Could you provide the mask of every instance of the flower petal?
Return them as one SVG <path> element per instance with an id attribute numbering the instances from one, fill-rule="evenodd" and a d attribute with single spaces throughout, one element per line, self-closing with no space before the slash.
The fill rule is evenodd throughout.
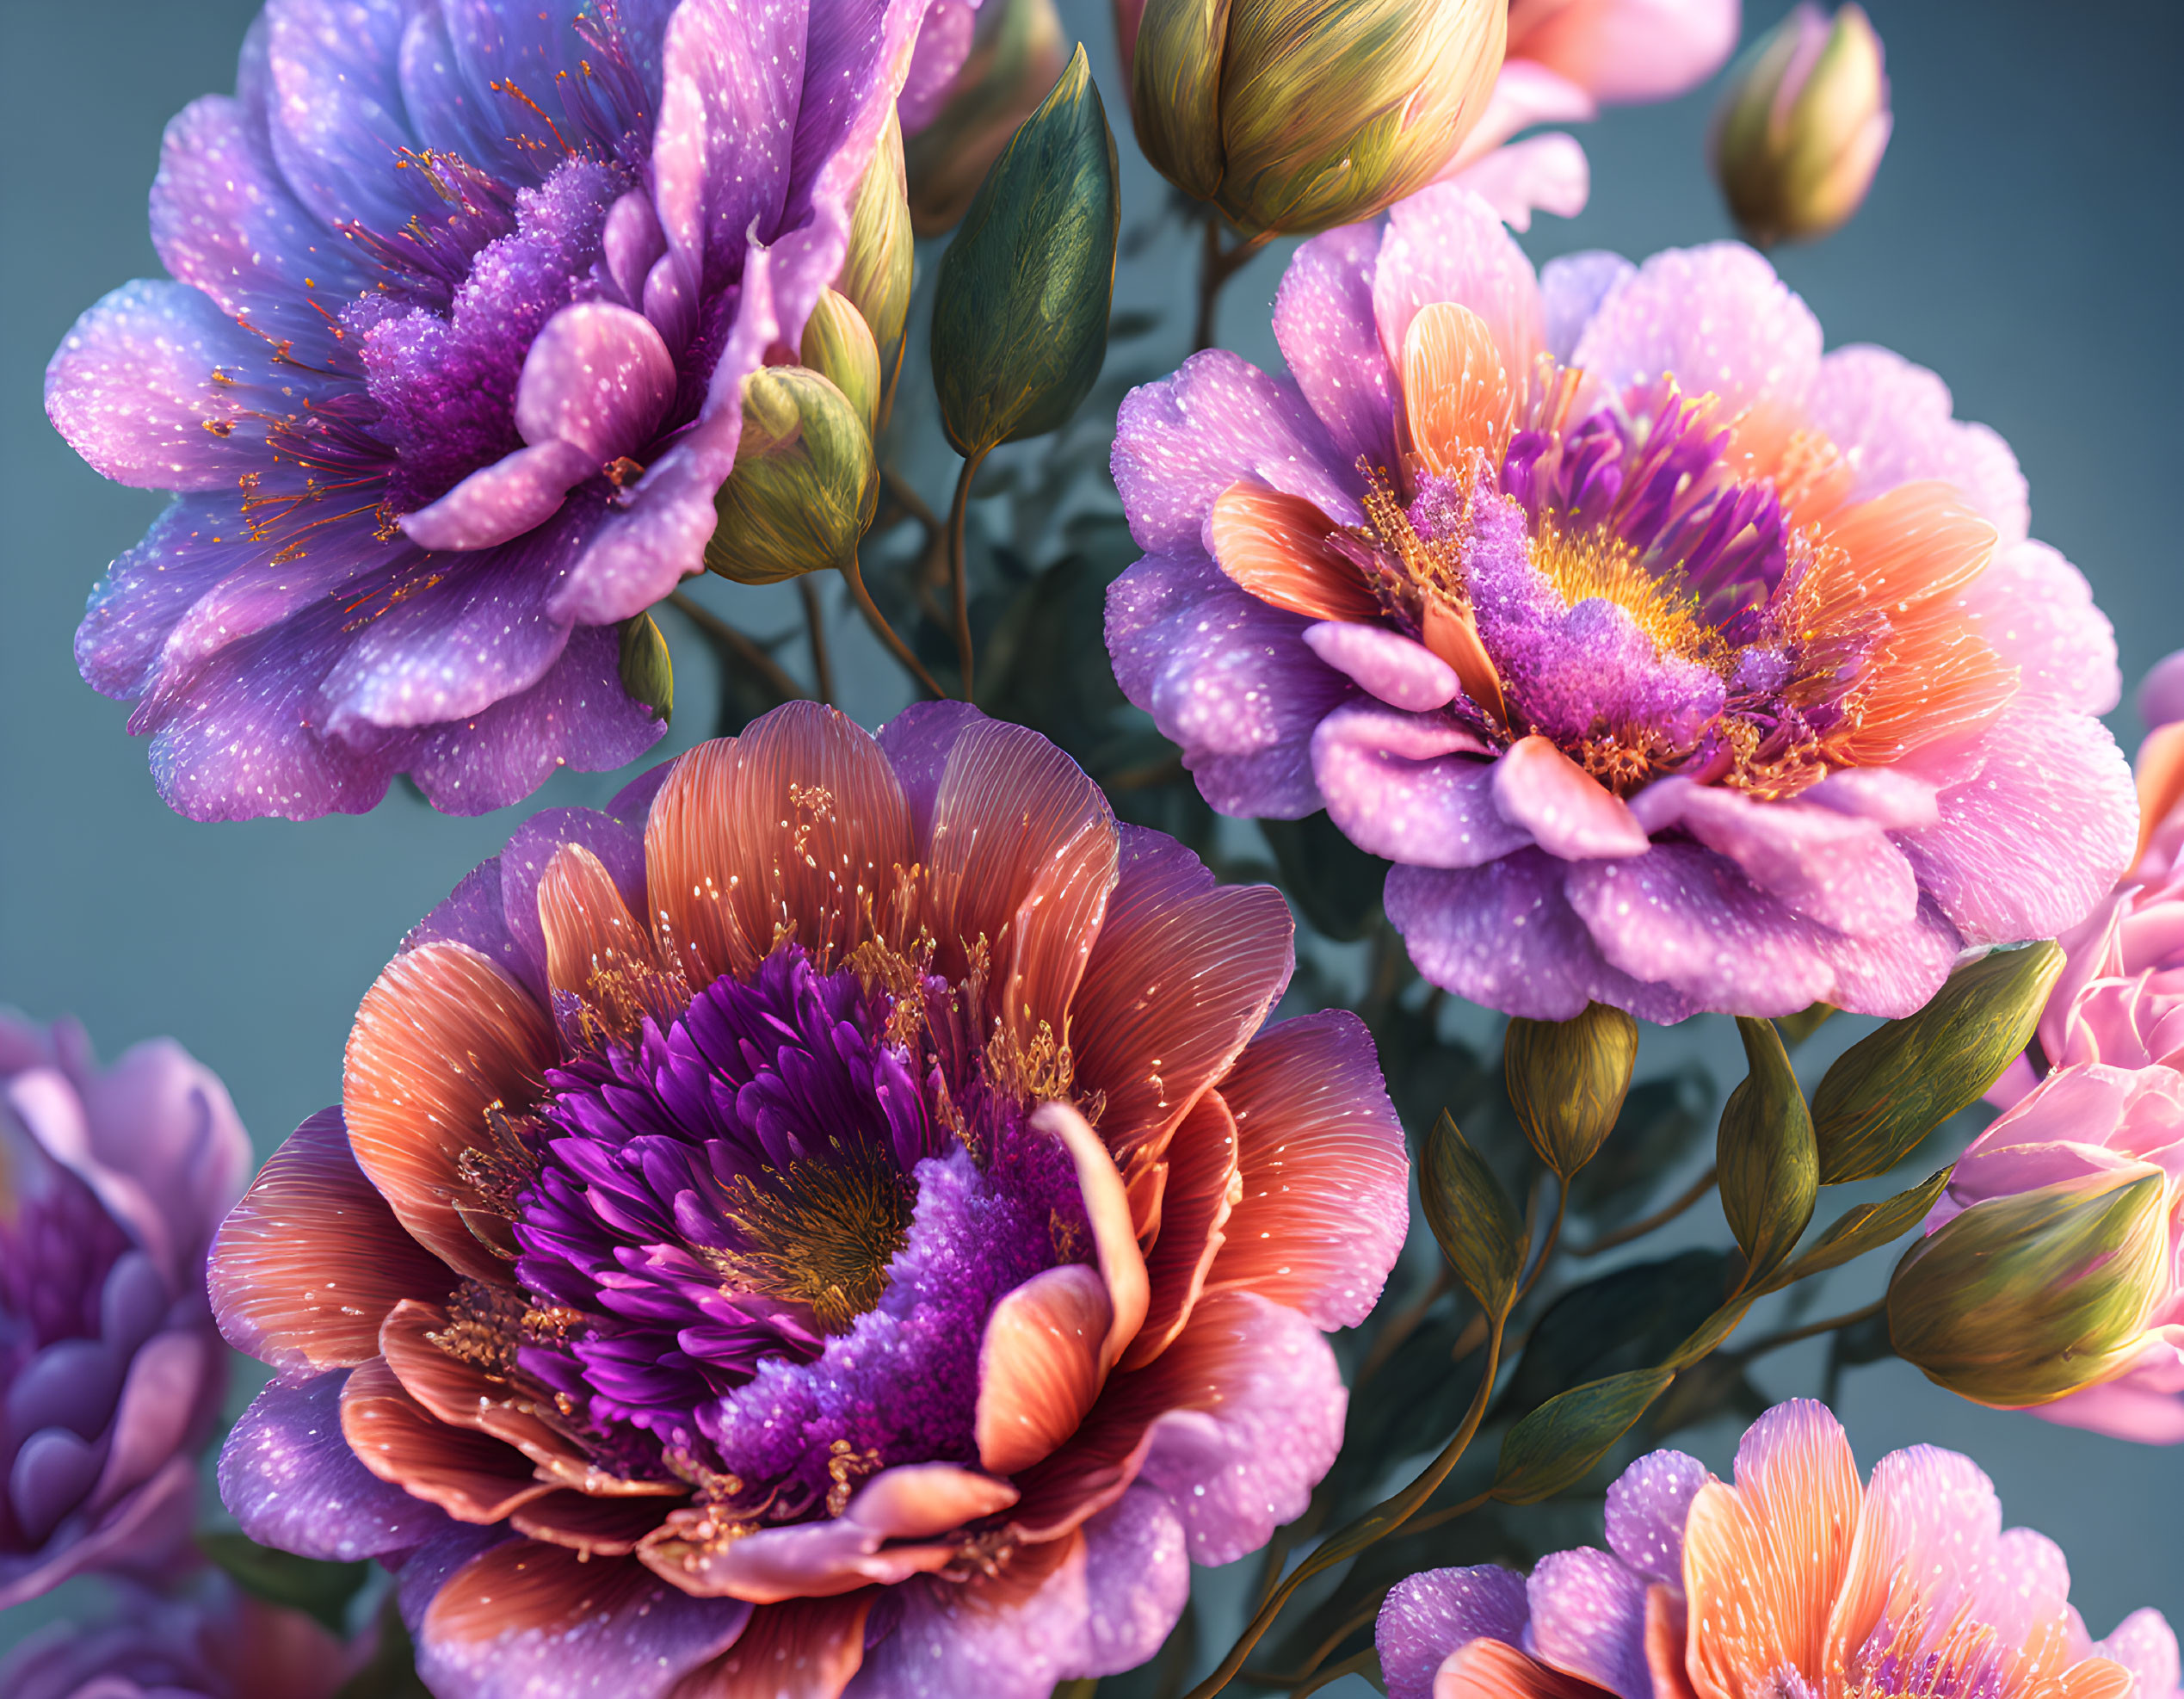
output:
<path id="1" fill-rule="evenodd" d="M 440 1508 L 457 1520 L 483 1525 L 498 1523 L 515 1510 L 554 1489 L 552 1483 L 539 1481 L 520 1452 L 480 1432 L 442 1424 L 409 1394 L 384 1361 L 376 1361 L 350 1372 L 339 1399 L 342 1431 L 351 1449 L 373 1474 Z"/>
<path id="2" fill-rule="evenodd" d="M 1391 364 L 1399 367 L 1413 318 L 1429 303 L 1451 302 L 1468 309 L 1483 321 L 1499 354 L 1504 372 L 1530 377 L 1535 355 L 1544 347 L 1544 322 L 1538 285 L 1532 266 L 1490 205 L 1459 185 L 1441 182 L 1393 206 L 1373 281 L 1374 310 L 1383 349 Z"/>
<path id="3" fill-rule="evenodd" d="M 1547 853 L 1566 861 L 1643 855 L 1648 844 L 1647 830 L 1634 819 L 1628 806 L 1574 763 L 1549 738 L 1535 735 L 1520 738 L 1492 764 L 1491 788 L 1494 807 L 1513 825 L 1527 833 Z"/>
<path id="4" fill-rule="evenodd" d="M 1330 433 L 1337 465 L 1350 466 L 1361 457 L 1375 467 L 1394 467 L 1395 375 L 1381 344 L 1373 312 L 1371 282 L 1382 237 L 1379 229 L 1367 224 L 1342 226 L 1302 243 L 1285 271 L 1274 303 L 1273 328 L 1282 357 L 1308 404 Z"/>
<path id="5" fill-rule="evenodd" d="M 1673 376 L 1687 393 L 1715 392 L 1730 415 L 1764 404 L 1775 407 L 1799 405 L 1813 382 L 1821 361 L 1822 330 L 1805 304 L 1780 281 L 1765 258 L 1739 243 L 1721 243 L 1656 254 L 1601 305 L 1576 345 L 1573 361 L 1614 391 L 1661 375 Z"/>
<path id="6" fill-rule="evenodd" d="M 1003 1296 L 988 1319 L 979 1353 L 976 1436 L 980 1466 L 995 1475 L 1011 1475 L 1052 1454 L 1074 1433 L 1096 1399 L 1102 1381 L 1099 1353 L 1114 1317 L 1105 1286 L 1093 1270 L 1074 1263 L 1049 1270 Z"/>
<path id="7" fill-rule="evenodd" d="M 1476 738 L 1439 716 L 1408 714 L 1370 701 L 1339 707 L 1322 719 L 1311 738 L 1312 769 L 1331 820 L 1363 850 L 1404 864 L 1422 868 L 1472 868 L 1489 862 L 1532 842 L 1530 833 L 1496 807 L 1495 765 Z"/>
<path id="8" fill-rule="evenodd" d="M 1645 1647 L 1646 1585 L 1613 1555 L 1589 1547 L 1546 1554 L 1535 1566 L 1527 1585 L 1530 1614 L 1522 1648 L 1547 1666 L 1626 1699 L 1655 1699 Z"/>
<path id="9" fill-rule="evenodd" d="M 1411 712 L 1427 712 L 1453 701 L 1460 689 L 1455 670 L 1420 642 L 1380 626 L 1330 621 L 1310 626 L 1302 633 L 1305 642 L 1319 658 L 1390 706 Z"/>
<path id="10" fill-rule="evenodd" d="M 1376 1622 L 1375 1640 L 1390 1699 L 1434 1699 L 1434 1674 L 1452 1653 L 1481 1638 L 1515 1648 L 1528 1620 L 1529 1606 L 1524 1577 L 1502 1566 L 1490 1564 L 1421 1572 L 1397 1582 L 1389 1593 Z"/>
<path id="11" fill-rule="evenodd" d="M 1200 1095 L 1168 1146 L 1159 1235 L 1145 1257 L 1151 1298 L 1144 1325 L 1123 1355 L 1121 1367 L 1137 1368 L 1159 1356 L 1185 1325 L 1225 1241 L 1225 1227 L 1242 1189 L 1237 1171 L 1237 1128 L 1220 1091 L 1210 1090 Z"/>
<path id="12" fill-rule="evenodd" d="M 1626 1467 L 1607 1491 L 1604 1523 L 1609 1547 L 1637 1574 L 1681 1587 L 1683 1571 L 1683 1531 L 1692 1499 L 1712 1476 L 1703 1464 L 1685 1454 L 1663 1449 L 1644 1455 Z"/>
<path id="13" fill-rule="evenodd" d="M 742 1634 L 726 1651 L 684 1677 L 673 1699 L 838 1699 L 865 1659 L 866 1622 L 877 1594 L 870 1589 L 826 1599 L 796 1599 L 755 1608 Z"/>

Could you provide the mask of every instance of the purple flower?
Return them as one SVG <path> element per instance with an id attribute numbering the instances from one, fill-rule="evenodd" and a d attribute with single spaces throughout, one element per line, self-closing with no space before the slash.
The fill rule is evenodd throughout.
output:
<path id="1" fill-rule="evenodd" d="M 1397 1584 L 1379 1616 L 1376 1640 L 1390 1699 L 1739 1699 L 1762 1693 L 1790 1699 L 2170 1699 L 2179 1685 L 2177 1640 L 2158 1610 L 2139 1609 L 2097 1644 L 2069 1601 L 2068 1566 L 2052 1542 L 2027 1529 L 2004 1530 L 1993 1486 L 1968 1457 L 1922 1445 L 1887 1455 L 1861 1486 L 1846 1435 L 1824 1406 L 1798 1399 L 1768 1411 L 1742 1437 L 1731 1484 L 1715 1480 L 1696 1459 L 1667 1449 L 1638 1459 L 1608 1491 L 1606 1551 L 1582 1548 L 1544 1557 L 1527 1578 L 1494 1565 L 1428 1571 Z"/>
<path id="2" fill-rule="evenodd" d="M 119 1610 L 110 1620 L 93 1625 L 59 1623 L 28 1638 L 0 1665 L 0 1691 L 12 1699 L 329 1699 L 350 1677 L 371 1648 L 369 1638 L 347 1646 L 308 1616 L 245 1596 L 223 1578 L 207 1574 L 183 1597 L 170 1597 L 125 1589 Z"/>
<path id="3" fill-rule="evenodd" d="M 0 1431 L 0 1609 L 30 1599 L 85 1569 L 157 1572 L 187 1535 L 196 1498 L 192 1453 L 216 1417 L 225 1383 L 225 1354 L 209 1315 L 203 1272 L 213 1230 L 241 1190 L 251 1164 L 249 1140 L 219 1081 L 169 1039 L 141 1043 L 101 1072 L 79 1029 L 65 1022 L 46 1032 L 0 1012 L 0 1394 L 6 1417 Z"/>
<path id="4" fill-rule="evenodd" d="M 192 819 L 365 811 L 406 770 L 438 808 L 475 814 L 526 796 L 558 766 L 612 769 L 650 746 L 663 728 L 620 685 L 616 627 L 698 571 L 740 436 L 742 380 L 797 345 L 815 302 L 842 267 L 851 205 L 894 108 L 924 0 L 271 0 L 244 43 L 236 98 L 206 97 L 171 122 L 151 202 L 153 241 L 177 281 L 126 284 L 79 319 L 47 368 L 47 411 L 74 448 L 108 478 L 182 493 L 96 590 L 77 643 L 84 677 L 135 707 L 162 796 Z"/>
<path id="5" fill-rule="evenodd" d="M 1564 1020 L 1596 1000 L 1664 1023 L 1704 1010 L 1777 1016 L 1817 1003 L 1895 1016 L 1922 1005 L 1965 948 L 2051 936 L 2085 917 L 2131 857 L 2136 815 L 2129 770 L 2097 719 L 2119 695 L 2113 635 L 2075 568 L 2027 535 L 2026 486 L 2008 448 L 1989 429 L 1957 422 L 1940 380 L 1880 348 L 1823 349 L 1819 325 L 1756 252 L 1732 244 L 1656 255 L 1642 267 L 1597 252 L 1533 269 L 1483 201 L 1443 185 L 1397 206 L 1387 226 L 1332 231 L 1299 250 L 1277 297 L 1274 327 L 1293 380 L 1212 349 L 1126 401 L 1113 466 L 1143 559 L 1110 591 L 1107 635 L 1120 684 L 1177 743 L 1209 802 L 1229 814 L 1296 819 L 1321 807 L 1360 846 L 1394 862 L 1385 904 L 1422 973 L 1451 992 L 1519 1016 Z"/>

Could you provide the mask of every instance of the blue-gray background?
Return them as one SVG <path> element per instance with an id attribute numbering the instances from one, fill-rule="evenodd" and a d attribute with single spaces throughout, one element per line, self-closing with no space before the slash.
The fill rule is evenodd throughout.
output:
<path id="1" fill-rule="evenodd" d="M 109 1055 L 139 1037 L 170 1032 L 225 1077 L 262 1153 L 337 1092 L 343 1037 L 357 1001 L 406 928 L 504 837 L 520 811 L 473 821 L 437 818 L 399 790 L 374 814 L 308 824 L 189 825 L 157 802 L 121 706 L 93 694 L 75 673 L 71 639 L 92 581 L 155 516 L 162 498 L 102 483 L 49 429 L 40 403 L 42 366 L 77 312 L 129 276 L 158 275 L 143 217 L 163 124 L 191 97 L 228 89 L 252 0 L 116 0 L 65 6 L 7 0 L 10 157 L 0 183 L 0 998 L 40 1017 L 74 1012 Z M 1942 373 L 1963 416 L 1992 423 L 2014 446 L 2031 481 L 2034 530 L 2082 567 L 2116 626 L 2127 681 L 2184 639 L 2178 545 L 2179 293 L 2184 10 L 2169 0 L 2060 7 L 2050 0 L 1870 0 L 1890 55 L 1897 132 L 1869 203 L 1843 234 L 1779 261 L 1836 343 L 1878 340 Z M 1892 1362 L 1851 1375 L 1842 1407 L 1862 1458 L 1923 1439 L 1971 1451 L 1998 1481 L 2008 1519 L 2047 1531 L 2070 1553 L 2077 1598 L 2097 1634 L 2136 1604 L 2156 1603 L 2184 1623 L 2184 1449 L 2151 1450 L 1963 1405 Z M 1662 108 L 1615 112 L 1580 133 L 1593 164 L 1593 204 L 1575 221 L 1544 219 L 1525 240 L 1536 258 L 1594 245 L 1643 254 L 1730 233 L 1700 161 L 1710 90 Z M 1126 223 L 1156 208 L 1162 190 L 1130 143 L 1107 16 L 1098 0 L 1064 0 L 1065 24 L 1086 40 L 1122 134 Z M 1191 267 L 1170 246 L 1124 264 L 1118 305 L 1170 308 L 1163 367 L 1183 351 Z M 1259 260 L 1227 292 L 1223 339 L 1265 364 L 1276 362 L 1265 313 L 1283 262 L 1280 250 Z M 674 624 L 685 712 L 662 754 L 685 746 L 709 720 L 710 673 Z M 852 644 L 847 704 L 869 724 L 899 701 L 884 664 Z M 787 628 L 792 607 L 710 583 L 700 593 L 762 631 Z M 1770 1360 L 1764 1379 L 1785 1396 L 1815 1386 L 1817 1356 L 1798 1350 Z M 616 781 L 564 774 L 538 803 L 600 800 Z M 1879 1288 L 1861 1269 L 1824 1301 L 1847 1308 Z M 1773 22 L 1780 0 L 1755 0 L 1747 29 Z M 2127 702 L 2113 721 L 2128 745 L 2141 730 Z M 1733 1435 L 1699 1438 L 1718 1468 Z"/>

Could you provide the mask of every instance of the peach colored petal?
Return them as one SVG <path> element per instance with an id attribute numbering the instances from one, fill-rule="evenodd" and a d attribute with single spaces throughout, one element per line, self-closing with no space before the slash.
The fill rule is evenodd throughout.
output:
<path id="1" fill-rule="evenodd" d="M 1520 1649 L 1499 1640 L 1483 1637 L 1471 1641 L 1450 1653 L 1436 1671 L 1432 1690 L 1433 1699 L 1596 1699 L 1604 1690 L 1578 1678 L 1537 1663 Z"/>
<path id="2" fill-rule="evenodd" d="M 1200 1095 L 1231 1066 L 1281 992 L 1293 963 L 1294 922 L 1280 893 L 1268 887 L 1220 886 L 1194 856 L 1171 840 L 1130 827 L 1123 834 L 1120 874 L 1071 1011 L 1070 1033 L 1078 1093 L 1101 1093 L 1101 1135 L 1125 1165 L 1142 1149 L 1157 1160 L 1171 1132 Z"/>
<path id="3" fill-rule="evenodd" d="M 1237 1124 L 1241 1198 L 1226 1223 L 1226 1241 L 1208 1277 L 1212 1288 L 1244 1288 L 1298 1310 L 1322 1329 L 1357 1325 L 1370 1312 L 1409 1230 L 1408 1160 L 1401 1125 L 1386 1092 L 1372 1038 L 1354 1015 L 1327 1010 L 1274 1025 L 1252 1042 L 1218 1089 Z"/>
<path id="4" fill-rule="evenodd" d="M 1091 1229 L 1100 1270 L 1111 1307 L 1112 1320 L 1100 1351 L 1100 1372 L 1104 1378 L 1144 1324 L 1151 1297 L 1144 1259 L 1138 1247 L 1127 1197 L 1114 1161 L 1098 1135 L 1072 1105 L 1052 1101 L 1033 1110 L 1030 1124 L 1062 1140 L 1071 1155 Z"/>
<path id="5" fill-rule="evenodd" d="M 656 1500 L 597 1498 L 565 1487 L 550 1492 L 515 1511 L 510 1517 L 511 1527 L 527 1537 L 595 1557 L 625 1557 L 634 1552 L 641 1541 L 659 1525 L 663 1511 Z"/>
<path id="6" fill-rule="evenodd" d="M 866 1620 L 878 1592 L 867 1589 L 831 1598 L 793 1600 L 756 1608 L 731 1648 L 682 1679 L 668 1699 L 837 1699 L 863 1663 Z"/>
<path id="7" fill-rule="evenodd" d="M 794 701 L 756 722 L 740 738 L 705 745 L 680 759 L 656 801 L 646 828 L 648 889 L 658 941 L 696 986 L 725 972 L 747 973 L 784 936 L 793 936 L 824 970 L 856 944 L 875 913 L 885 914 L 896 895 L 899 871 L 913 859 L 908 806 L 892 769 L 871 736 L 836 709 Z"/>
<path id="8" fill-rule="evenodd" d="M 342 1104 L 355 1160 L 411 1235 L 456 1270 L 484 1280 L 505 1280 L 504 1261 L 515 1253 L 504 1219 L 479 1208 L 477 1190 L 460 1172 L 465 1151 L 491 1147 L 487 1111 L 498 1106 L 516 1111 L 534 1102 L 556 1053 L 552 1028 L 543 1010 L 481 955 L 464 945 L 435 942 L 398 955 L 363 999 L 347 1046 Z"/>
<path id="9" fill-rule="evenodd" d="M 377 1355 L 379 1323 L 404 1296 L 440 1296 L 454 1282 L 449 1270 L 403 1231 L 384 1198 L 366 1178 L 351 1153 L 338 1109 L 312 1117 L 275 1152 L 221 1226 L 207 1272 L 212 1305 L 230 1342 L 280 1370 L 355 1366 Z"/>
<path id="10" fill-rule="evenodd" d="M 1459 609 L 1433 596 L 1424 602 L 1422 621 L 1422 639 L 1426 647 L 1455 672 L 1469 700 L 1496 722 L 1507 723 L 1508 712 L 1498 674 L 1478 631 L 1475 621 L 1469 609 Z"/>
<path id="11" fill-rule="evenodd" d="M 937 967 L 953 980 L 967 977 L 972 956 L 982 942 L 989 955 L 988 1010 L 1021 1045 L 1033 1045 L 1042 1025 L 1058 1042 L 1067 1039 L 1068 1015 L 1115 880 L 1119 844 L 1113 815 L 1099 789 L 1068 757 L 1035 732 L 1007 723 L 982 720 L 966 727 L 950 749 L 935 799 L 925 863 L 928 869 L 926 920 L 938 945 Z"/>
<path id="12" fill-rule="evenodd" d="M 353 1452 L 374 1475 L 441 1508 L 458 1521 L 490 1525 L 555 1488 L 538 1480 L 521 1454 L 481 1432 L 444 1425 L 409 1394 L 383 1361 L 374 1361 L 353 1370 L 341 1396 L 342 1434 Z"/>
<path id="13" fill-rule="evenodd" d="M 1515 394 L 1490 331 L 1480 316 L 1458 303 L 1443 301 L 1422 306 L 1405 331 L 1403 350 L 1403 384 L 1410 444 L 1435 476 L 1468 475 L 1475 453 L 1484 452 L 1497 466 L 1511 436 Z"/>
<path id="14" fill-rule="evenodd" d="M 848 1519 L 886 1538 L 921 1539 L 936 1536 L 1006 1510 L 1018 1501 L 1018 1490 L 1010 1484 L 949 1463 L 906 1465 L 885 1470 L 867 1480 L 848 1504 Z"/>
<path id="15" fill-rule="evenodd" d="M 1274 607 L 1316 619 L 1354 621 L 1379 621 L 1383 609 L 1354 565 L 1327 545 L 1327 538 L 1342 528 L 1311 501 L 1239 480 L 1218 497 L 1206 522 L 1206 544 L 1224 572 L 1243 589 Z"/>
<path id="16" fill-rule="evenodd" d="M 380 1353 L 404 1390 L 436 1419 L 451 1426 L 472 1429 L 516 1448 L 533 1463 L 541 1479 L 595 1497 L 681 1497 L 688 1490 L 677 1482 L 620 1480 L 597 1468 L 562 1430 L 549 1405 L 533 1401 L 517 1388 L 443 1352 L 429 1336 L 447 1326 L 447 1313 L 438 1306 L 405 1301 L 387 1315 L 379 1334 Z"/>
<path id="17" fill-rule="evenodd" d="M 1235 1121 L 1218 1090 L 1201 1094 L 1169 1143 L 1161 1233 L 1145 1259 L 1151 1298 L 1145 1325 L 1121 1357 L 1123 1368 L 1140 1368 L 1160 1355 L 1184 1327 L 1225 1241 L 1225 1227 L 1243 1191 L 1237 1167 L 1238 1137 Z"/>
<path id="18" fill-rule="evenodd" d="M 2107 1658 L 2087 1658 L 2058 1674 L 2021 1690 L 2021 1699 L 2125 1699 L 2133 1695 L 2136 1679 L 2130 1669 Z M 2138 1695 L 2136 1699 L 2159 1699 L 2158 1696 Z"/>
<path id="19" fill-rule="evenodd" d="M 1737 1453 L 1735 1486 L 1711 1480 L 1694 1498 L 1686 1525 L 1683 1568 L 1690 1625 L 1687 1668 L 1700 1699 L 1741 1699 L 1769 1684 L 1775 1671 L 1794 1669 L 1816 1690 L 1819 1687 L 1830 1609 L 1841 1588 L 1863 1497 L 1855 1463 L 1842 1427 L 1823 1406 L 1799 1399 L 1772 1409 L 1748 1430 Z"/>
<path id="20" fill-rule="evenodd" d="M 540 880 L 537 900 L 546 946 L 548 982 L 554 991 L 585 994 L 595 975 L 657 966 L 651 937 L 629 910 L 608 871 L 594 853 L 580 844 L 565 844 L 555 852 Z"/>
<path id="21" fill-rule="evenodd" d="M 2156 831 L 2184 804 L 2184 720 L 2157 726 L 2141 744 L 2134 769 L 2141 812 L 2139 837 L 2132 861 L 2135 867 L 2143 857 Z"/>
<path id="22" fill-rule="evenodd" d="M 533 1629 L 549 1637 L 570 1632 L 589 1620 L 603 1618 L 655 1586 L 656 1581 L 643 1566 L 626 1559 L 587 1560 L 571 1548 L 518 1539 L 485 1551 L 449 1578 L 435 1597 L 421 1624 L 421 1639 L 487 1641 Z"/>
<path id="23" fill-rule="evenodd" d="M 1697 1699 L 1686 1669 L 1687 1612 L 1684 1600 L 1675 1589 L 1657 1583 L 1648 1588 L 1645 1609 L 1645 1658 L 1653 1684 L 1654 1699 Z"/>
<path id="24" fill-rule="evenodd" d="M 980 1349 L 975 1430 L 980 1467 L 996 1474 L 1010 1475 L 1047 1456 L 1074 1433 L 1097 1396 L 1102 1381 L 1099 1354 L 1114 1316 L 1104 1284 L 1095 1271 L 1081 1264 L 1064 1264 L 1037 1276 L 1003 1297 L 988 1319 Z"/>

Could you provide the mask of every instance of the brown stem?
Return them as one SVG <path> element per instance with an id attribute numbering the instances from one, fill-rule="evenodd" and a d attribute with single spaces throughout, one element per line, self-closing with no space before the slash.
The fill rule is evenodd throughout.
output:
<path id="1" fill-rule="evenodd" d="M 1255 1684 L 1290 1690 L 1299 1699 L 1317 1691 L 1348 1675 L 1368 1671 L 1377 1657 L 1377 1648 L 1369 1647 L 1322 1672 L 1302 1671 L 1286 1676 L 1267 1672 L 1247 1671 L 1243 1672 L 1244 1679 Z"/>
<path id="2" fill-rule="evenodd" d="M 1807 1338 L 1847 1328 L 1872 1318 L 1885 1309 L 1887 1301 L 1885 1295 L 1862 1308 L 1817 1322 L 1766 1335 L 1733 1353 L 1721 1353 L 1742 1363 Z"/>
<path id="3" fill-rule="evenodd" d="M 1409 1525 L 1409 1532 L 1414 1535 L 1425 1532 L 1469 1514 L 1481 1508 L 1491 1499 L 1490 1489 L 1459 1504 L 1412 1520 Z"/>
<path id="4" fill-rule="evenodd" d="M 1652 1214 L 1603 1235 L 1585 1246 L 1571 1246 L 1569 1254 L 1580 1259 L 1594 1257 L 1642 1237 L 1680 1216 L 1702 1199 L 1717 1184 L 1718 1169 L 1712 1164 L 1683 1195 Z"/>
<path id="5" fill-rule="evenodd" d="M 1220 219 L 1208 208 L 1205 220 L 1204 254 L 1201 269 L 1194 351 L 1202 350 L 1214 346 L 1218 297 L 1225 286 L 1271 238 L 1273 232 L 1263 232 L 1225 250 L 1220 245 Z"/>
<path id="6" fill-rule="evenodd" d="M 799 578 L 797 583 L 805 616 L 809 646 L 820 701 L 830 706 L 834 701 L 834 687 L 821 600 L 809 574 Z"/>
<path id="7" fill-rule="evenodd" d="M 899 662 L 934 700 L 944 700 L 947 695 L 885 619 L 871 597 L 862 578 L 861 563 L 853 557 L 840 568 L 867 622 Z"/>
<path id="8" fill-rule="evenodd" d="M 1247 1628 L 1215 1671 L 1188 1694 L 1186 1699 L 1211 1699 L 1237 1677 L 1254 1645 L 1265 1634 L 1294 1592 L 1311 1579 L 1347 1560 L 1400 1529 L 1432 1496 L 1461 1458 L 1482 1422 L 1498 1372 L 1505 1316 L 1491 1322 L 1484 1372 L 1461 1426 L 1439 1455 L 1405 1487 L 1331 1536 L 1272 1589 Z"/>
<path id="9" fill-rule="evenodd" d="M 785 701 L 804 698 L 806 693 L 758 642 L 683 592 L 671 591 L 667 601 L 707 637 L 735 656 L 738 661 L 764 679 L 769 687 Z"/>
<path id="10" fill-rule="evenodd" d="M 1564 1223 L 1568 1202 L 1568 1188 L 1565 1183 L 1558 1185 L 1558 1195 L 1555 1209 L 1548 1231 L 1531 1270 L 1519 1286 L 1514 1303 L 1521 1303 L 1532 1288 L 1554 1255 Z"/>
<path id="11" fill-rule="evenodd" d="M 972 483 L 985 454 L 983 450 L 966 460 L 959 476 L 947 523 L 947 547 L 956 640 L 961 678 L 961 697 L 966 703 L 973 700 L 973 648 L 968 611 L 965 546 L 966 513 Z"/>

